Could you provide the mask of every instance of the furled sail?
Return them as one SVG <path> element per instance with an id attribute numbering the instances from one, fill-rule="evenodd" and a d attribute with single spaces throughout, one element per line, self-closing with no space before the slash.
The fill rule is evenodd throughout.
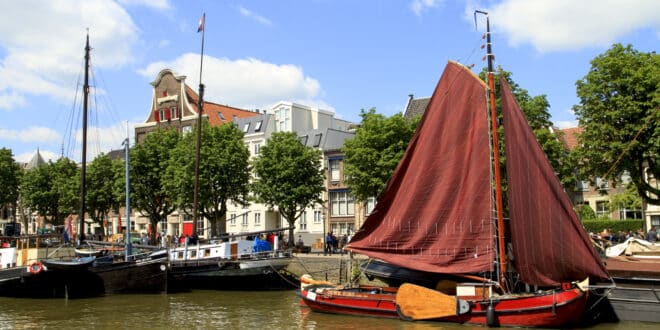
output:
<path id="1" fill-rule="evenodd" d="M 535 137 L 505 80 L 501 76 L 500 81 L 502 110 L 504 121 L 507 177 L 508 184 L 507 193 L 509 205 L 510 226 L 515 268 L 525 283 L 546 286 L 583 279 L 589 277 L 608 278 L 607 272 L 574 211 L 568 196 L 564 191 L 550 164 Z"/>
<path id="2" fill-rule="evenodd" d="M 449 62 L 432 96 L 422 120 L 403 157 L 379 199 L 377 205 L 348 245 L 348 249 L 402 267 L 424 271 L 442 273 L 470 273 L 493 270 L 495 257 L 492 197 L 490 180 L 489 131 L 487 115 L 487 87 L 471 70 L 457 63 Z"/>

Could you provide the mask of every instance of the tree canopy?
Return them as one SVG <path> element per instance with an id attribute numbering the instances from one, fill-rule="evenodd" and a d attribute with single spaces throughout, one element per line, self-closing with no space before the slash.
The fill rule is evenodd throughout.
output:
<path id="1" fill-rule="evenodd" d="M 226 232 L 226 220 L 227 202 L 232 201 L 238 204 L 244 204 L 248 194 L 249 172 L 249 150 L 243 142 L 243 132 L 232 123 L 227 123 L 220 126 L 211 127 L 206 120 L 202 126 L 199 173 L 199 214 L 209 220 L 211 227 L 210 237 L 215 237 Z M 176 196 L 176 205 L 183 210 L 191 210 L 193 205 L 195 146 L 196 131 L 191 134 L 185 134 L 173 151 L 166 172 L 167 178 L 165 186 L 171 196 Z"/>
<path id="2" fill-rule="evenodd" d="M 104 219 L 116 204 L 113 192 L 114 179 L 113 162 L 107 154 L 100 154 L 87 166 L 86 179 L 86 211 L 93 221 L 101 226 L 105 230 L 103 223 Z"/>
<path id="3" fill-rule="evenodd" d="M 174 196 L 170 195 L 165 188 L 165 173 L 170 155 L 170 151 L 175 148 L 179 140 L 179 133 L 174 129 L 157 129 L 146 136 L 144 142 L 135 146 L 130 152 L 129 167 L 131 208 L 138 210 L 149 218 L 151 228 L 154 232 L 158 230 L 157 223 L 166 221 L 168 215 L 172 213 L 176 208 L 174 204 Z M 152 242 L 156 236 L 152 235 Z"/>
<path id="4" fill-rule="evenodd" d="M 357 200 L 364 201 L 370 197 L 376 197 L 381 193 L 403 155 L 420 119 L 408 121 L 399 113 L 389 117 L 376 113 L 375 107 L 366 111 L 362 109 L 360 115 L 362 119 L 354 137 L 346 141 L 343 148 L 345 155 L 344 171 L 346 184 L 351 188 L 351 192 Z"/>
<path id="5" fill-rule="evenodd" d="M 660 56 L 654 52 L 646 53 L 635 50 L 629 45 L 614 44 L 611 48 L 591 61 L 591 67 L 587 74 L 576 83 L 580 103 L 573 108 L 583 130 L 578 139 L 580 145 L 575 151 L 582 164 L 580 174 L 593 180 L 596 176 L 610 180 L 616 183 L 621 181 L 620 176 L 627 171 L 640 196 L 649 204 L 660 205 L 660 189 L 648 183 L 647 177 L 660 178 L 660 164 L 658 160 L 660 153 Z"/>
<path id="6" fill-rule="evenodd" d="M 325 190 L 324 183 L 324 174 L 321 164 L 321 151 L 303 145 L 294 132 L 278 132 L 273 134 L 262 148 L 258 157 L 254 159 L 252 163 L 255 176 L 252 186 L 252 190 L 257 201 L 264 203 L 270 207 L 277 207 L 281 215 L 288 223 L 290 227 L 288 236 L 290 245 L 293 241 L 293 228 L 295 222 L 306 208 L 322 202 L 320 195 Z"/>
<path id="7" fill-rule="evenodd" d="M 30 170 L 26 171 L 22 179 L 20 192 L 25 207 L 37 212 L 41 216 L 45 217 L 50 223 L 57 225 L 63 224 L 64 218 L 69 215 L 78 212 L 78 208 L 80 201 L 80 172 L 74 162 L 66 158 L 60 158 L 55 163 L 51 162 L 45 165 L 39 166 Z"/>
<path id="8" fill-rule="evenodd" d="M 0 151 L 0 207 L 6 205 L 12 205 L 12 213 L 10 216 L 15 219 L 18 197 L 19 199 L 19 191 L 22 174 L 22 168 L 13 158 L 11 149 L 1 148 Z"/>

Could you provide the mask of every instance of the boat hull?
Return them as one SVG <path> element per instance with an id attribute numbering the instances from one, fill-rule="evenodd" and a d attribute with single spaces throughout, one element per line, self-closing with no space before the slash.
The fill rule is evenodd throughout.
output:
<path id="1" fill-rule="evenodd" d="M 120 262 L 107 265 L 98 265 L 90 269 L 92 277 L 92 282 L 98 295 L 106 295 L 130 293 L 166 293 L 167 289 L 167 256 L 162 258 Z"/>
<path id="2" fill-rule="evenodd" d="M 4 297 L 25 298 L 60 298 L 65 296 L 64 288 L 59 281 L 58 278 L 54 272 L 43 270 L 36 274 L 29 272 L 26 266 L 22 266 L 0 270 L 0 296 Z"/>
<path id="3" fill-rule="evenodd" d="M 219 259 L 209 260 L 171 261 L 168 279 L 168 292 L 177 292 L 195 289 L 226 290 L 288 290 L 295 289 L 298 285 L 297 279 L 284 271 L 291 260 L 290 256 L 278 258 L 234 260 Z"/>
<path id="4" fill-rule="evenodd" d="M 398 314 L 396 310 L 396 288 L 359 287 L 350 289 L 315 288 L 303 289 L 301 291 L 302 302 L 311 309 L 316 312 L 348 315 L 390 318 L 399 318 Z"/>
<path id="5" fill-rule="evenodd" d="M 496 296 L 491 299 L 471 299 L 461 298 L 469 303 L 470 311 L 464 314 L 435 319 L 435 321 L 492 326 L 531 327 L 562 327 L 579 324 L 585 309 L 588 294 L 578 288 L 565 289 L 521 296 L 516 295 L 508 296 Z M 301 289 L 302 302 L 314 311 L 327 313 L 394 318 L 398 317 L 396 302 L 396 289 L 391 287 L 367 290 L 361 289 L 345 289 L 311 285 Z M 488 317 L 488 310 L 492 304 L 493 314 Z"/>

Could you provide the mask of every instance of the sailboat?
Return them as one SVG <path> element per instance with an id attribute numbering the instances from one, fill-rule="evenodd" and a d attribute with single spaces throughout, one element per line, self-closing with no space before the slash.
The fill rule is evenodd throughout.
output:
<path id="1" fill-rule="evenodd" d="M 504 219 L 499 161 L 498 133 L 490 36 L 488 30 L 488 86 L 466 66 L 450 61 L 446 66 L 415 134 L 371 214 L 347 246 L 348 250 L 403 268 L 437 274 L 479 276 L 483 279 L 438 284 L 437 290 L 407 283 L 400 286 L 395 294 L 396 313 L 404 320 L 432 320 L 493 326 L 562 327 L 578 323 L 587 305 L 588 290 L 583 279 L 609 279 L 608 274 L 552 168 L 545 156 L 504 78 L 500 76 L 501 108 L 503 120 L 508 191 L 508 219 Z M 324 311 L 328 304 L 312 306 L 321 299 L 332 298 L 331 289 L 322 294 L 301 288 L 302 300 L 315 310 Z"/>
<path id="2" fill-rule="evenodd" d="M 129 239 L 126 243 L 125 256 L 110 253 L 100 256 L 77 257 L 72 259 L 59 259 L 47 258 L 40 261 L 44 269 L 55 277 L 53 295 L 71 298 L 80 298 L 98 296 L 119 293 L 131 293 L 135 292 L 146 293 L 165 293 L 167 286 L 167 255 L 165 250 L 155 251 L 137 254 L 131 252 Z M 83 140 L 81 172 L 81 190 L 80 235 L 84 237 L 85 191 L 87 104 L 88 105 L 89 82 L 88 84 L 90 52 L 89 35 L 87 35 L 85 49 L 85 66 L 83 114 Z M 130 212 L 128 188 L 128 152 L 129 144 L 127 138 L 125 142 L 126 154 L 126 211 Z M 131 220 L 127 216 L 127 221 Z"/>

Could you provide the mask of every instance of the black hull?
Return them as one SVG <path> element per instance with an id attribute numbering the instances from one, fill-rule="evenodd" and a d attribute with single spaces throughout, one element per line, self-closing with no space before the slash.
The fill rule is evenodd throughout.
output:
<path id="1" fill-rule="evenodd" d="M 611 305 L 618 320 L 627 321 L 639 321 L 660 323 L 660 279 L 654 278 L 614 278 L 614 279 L 616 287 L 609 291 L 608 300 Z"/>
<path id="2" fill-rule="evenodd" d="M 195 289 L 210 290 L 245 291 L 290 290 L 299 288 L 299 280 L 291 274 L 278 267 L 261 267 L 246 269 L 241 269 L 240 265 L 242 261 L 209 261 L 205 262 L 171 262 L 168 277 L 168 292 L 183 292 Z"/>
<path id="3" fill-rule="evenodd" d="M 167 258 L 162 258 L 153 260 L 120 262 L 107 265 L 98 265 L 90 268 L 91 278 L 90 285 L 98 295 L 106 295 L 132 293 L 166 293 L 167 289 Z"/>
<path id="4" fill-rule="evenodd" d="M 29 273 L 26 266 L 0 270 L 0 296 L 4 297 L 27 298 L 60 298 L 65 296 L 64 286 L 55 272 L 43 270 L 36 274 Z"/>
<path id="5" fill-rule="evenodd" d="M 396 266 L 382 261 L 371 259 L 359 265 L 361 269 L 370 280 L 374 278 L 378 279 L 383 282 L 392 287 L 398 287 L 404 283 L 409 283 L 431 288 L 434 288 L 439 281 L 453 278 L 452 276 L 445 274 L 440 274 L 414 270 Z"/>

